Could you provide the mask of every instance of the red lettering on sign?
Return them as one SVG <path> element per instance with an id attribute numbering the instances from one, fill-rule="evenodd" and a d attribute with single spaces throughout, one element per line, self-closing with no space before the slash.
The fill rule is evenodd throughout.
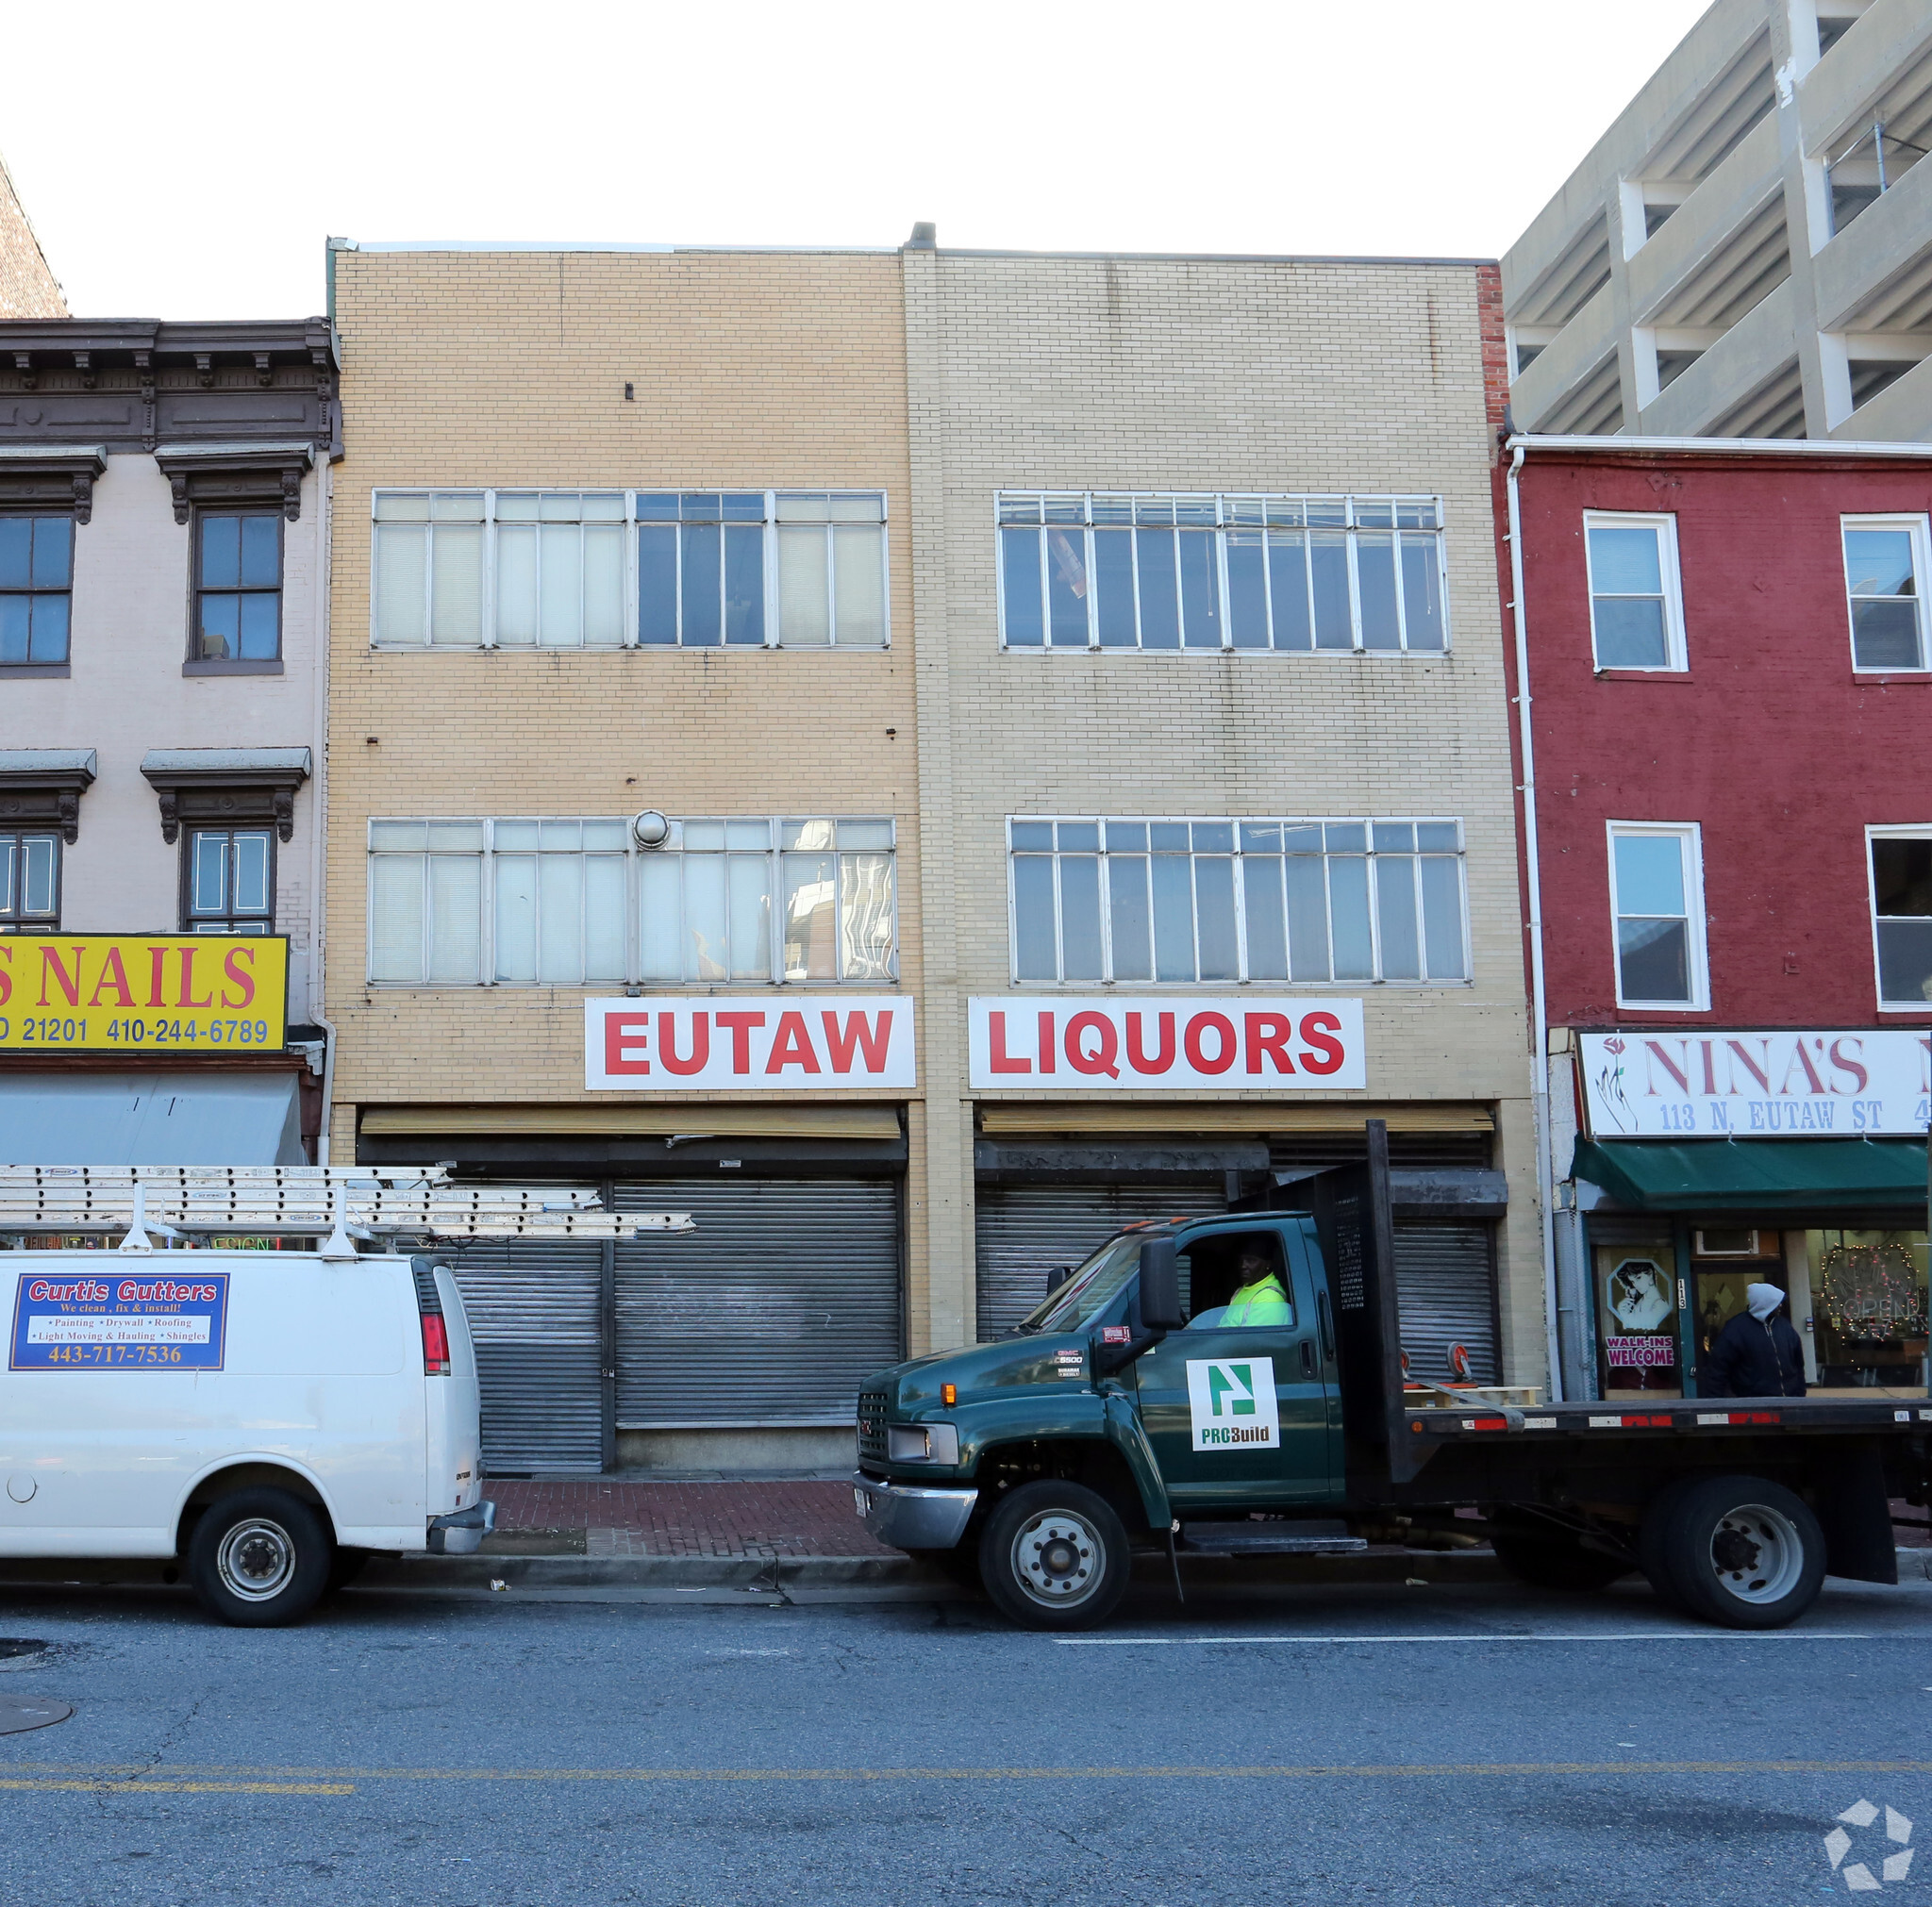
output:
<path id="1" fill-rule="evenodd" d="M 246 1008 L 255 999 L 256 986 L 252 971 L 255 955 L 253 948 L 238 947 L 229 951 L 224 962 L 224 977 L 242 990 L 238 999 L 224 993 L 223 1005 L 231 1010 Z M 250 971 L 238 971 L 237 961 L 244 961 Z"/>
<path id="2" fill-rule="evenodd" d="M 750 1070 L 749 1038 L 750 1031 L 764 1026 L 766 1016 L 761 1012 L 723 1012 L 715 1015 L 717 1025 L 732 1035 L 732 1070 L 735 1074 L 748 1074 Z"/>
<path id="3" fill-rule="evenodd" d="M 701 1072 L 709 1062 L 709 1016 L 702 1011 L 693 1011 L 691 1018 L 692 1037 L 691 1057 L 687 1060 L 679 1057 L 675 1047 L 675 1016 L 668 1011 L 658 1015 L 658 1056 L 666 1070 L 681 1076 L 689 1076 Z"/>
<path id="4" fill-rule="evenodd" d="M 150 982 L 150 996 L 145 1003 L 150 1008 L 165 1006 L 163 966 L 167 949 L 158 946 L 149 948 L 151 964 Z"/>
<path id="5" fill-rule="evenodd" d="M 1158 1053 L 1150 1058 L 1143 1050 L 1141 1041 L 1142 1017 L 1138 1011 L 1126 1014 L 1126 1051 L 1130 1068 L 1140 1074 L 1158 1075 L 1170 1070 L 1175 1057 L 1176 1042 L 1175 1016 L 1169 1011 L 1157 1015 L 1159 1042 Z"/>
<path id="6" fill-rule="evenodd" d="M 1857 1059 L 1846 1056 L 1841 1051 L 1846 1042 L 1844 1036 L 1833 1041 L 1830 1053 L 1831 1061 L 1835 1069 L 1850 1073 L 1855 1077 L 1856 1083 L 1853 1089 L 1855 1094 L 1864 1094 L 1869 1083 L 1869 1072 Z M 1853 1044 L 1862 1050 L 1862 1041 L 1854 1039 Z"/>
<path id="7" fill-rule="evenodd" d="M 1056 1068 L 1056 1047 L 1054 1015 L 1049 1011 L 1038 1014 L 1038 1046 L 1039 1070 L 1043 1074 L 1052 1073 Z"/>
<path id="8" fill-rule="evenodd" d="M 860 1052 L 866 1070 L 874 1074 L 884 1070 L 888 1060 L 893 1008 L 884 1008 L 876 1015 L 876 1023 L 861 1010 L 847 1013 L 842 1034 L 839 1026 L 837 1014 L 827 1009 L 821 1014 L 835 1073 L 849 1073 L 856 1047 Z"/>
<path id="9" fill-rule="evenodd" d="M 1341 1020 L 1330 1012 L 1316 1012 L 1304 1015 L 1300 1022 L 1300 1036 L 1309 1049 L 1295 1055 L 1304 1070 L 1318 1075 L 1326 1075 L 1338 1071 L 1342 1066 L 1345 1054 L 1340 1039 L 1329 1036 L 1341 1031 Z"/>
<path id="10" fill-rule="evenodd" d="M 1205 1012 L 1192 1016 L 1187 1024 L 1183 1037 L 1184 1052 L 1190 1064 L 1198 1071 L 1217 1075 L 1229 1070 L 1237 1055 L 1239 1044 L 1233 1024 L 1227 1017 L 1218 1012 Z M 1203 1035 L 1210 1030 L 1216 1035 L 1218 1045 L 1217 1056 L 1212 1060 L 1208 1059 L 1203 1047 Z"/>
<path id="11" fill-rule="evenodd" d="M 6 1004 L 11 1000 L 11 975 L 10 970 L 13 947 L 9 941 L 0 940 L 0 1004 Z"/>
<path id="12" fill-rule="evenodd" d="M 103 989 L 111 984 L 120 996 L 116 1003 L 124 1008 L 131 1007 L 135 1004 L 125 971 L 120 950 L 110 944 L 101 974 L 88 1003 L 90 1007 L 100 1005 Z"/>
<path id="13" fill-rule="evenodd" d="M 1102 1012 L 1089 1010 L 1075 1014 L 1068 1022 L 1066 1030 L 1066 1052 L 1070 1064 L 1076 1071 L 1089 1076 L 1105 1074 L 1117 1080 L 1120 1076 L 1117 1032 L 1109 1017 Z M 1086 1050 L 1084 1036 L 1091 1031 L 1096 1035 L 1097 1043 L 1091 1052 Z"/>
<path id="14" fill-rule="evenodd" d="M 797 1065 L 809 1074 L 823 1071 L 813 1049 L 802 1014 L 797 1011 L 787 1011 L 781 1014 L 765 1072 L 769 1075 L 777 1073 L 787 1065 Z M 763 1016 L 759 1015 L 758 1023 L 762 1024 Z"/>
<path id="15" fill-rule="evenodd" d="M 989 1013 L 990 1070 L 995 1073 L 1026 1073 L 1031 1071 L 1031 1061 L 1024 1055 L 1009 1056 L 1006 1048 L 1006 1013 L 998 1010 Z"/>
<path id="16" fill-rule="evenodd" d="M 200 1008 L 213 1004 L 212 993 L 205 999 L 195 999 L 193 993 L 193 963 L 198 950 L 184 946 L 179 951 L 180 981 L 180 1005 L 185 1008 Z"/>
<path id="17" fill-rule="evenodd" d="M 1688 1072 L 1688 1057 L 1682 1057 L 1682 1063 L 1673 1061 L 1657 1039 L 1647 1039 L 1644 1043 L 1645 1052 L 1653 1061 L 1661 1066 L 1676 1084 L 1678 1090 L 1687 1094 L 1690 1090 Z M 1654 1082 L 1654 1071 L 1647 1074 L 1646 1091 L 1649 1096 L 1656 1096 L 1657 1091 Z M 1679 1041 L 1680 1058 L 1685 1053 L 1685 1042 Z M 1708 1055 L 1707 1052 L 1707 1072 L 1708 1070 Z"/>
<path id="18" fill-rule="evenodd" d="M 648 1019 L 629 1019 L 622 1012 L 606 1012 L 605 1017 L 605 1070 L 608 1074 L 648 1074 L 651 1070 L 648 1057 L 629 1057 L 629 1049 L 633 1048 L 641 1054 L 646 1050 L 648 1039 Z"/>
<path id="19" fill-rule="evenodd" d="M 1272 1012 L 1249 1012 L 1244 1017 L 1246 1038 L 1246 1070 L 1253 1075 L 1263 1071 L 1261 1061 L 1264 1054 L 1273 1059 L 1276 1073 L 1292 1073 L 1296 1070 L 1285 1050 L 1294 1031 L 1291 1016 Z"/>
<path id="20" fill-rule="evenodd" d="M 47 985 L 50 973 L 70 1005 L 78 1005 L 81 972 L 81 956 L 84 952 L 84 944 L 76 943 L 74 950 L 74 970 L 71 977 L 60 963 L 58 948 L 51 945 L 42 944 L 40 1004 L 48 1005 Z"/>

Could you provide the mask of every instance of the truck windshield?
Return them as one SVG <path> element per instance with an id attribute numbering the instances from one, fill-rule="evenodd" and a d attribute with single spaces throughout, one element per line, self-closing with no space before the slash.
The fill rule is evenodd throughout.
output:
<path id="1" fill-rule="evenodd" d="M 1118 1293 L 1137 1270 L 1141 1238 L 1129 1235 L 1113 1237 L 1083 1264 L 1018 1326 L 1021 1333 L 1076 1331 L 1085 1328 Z"/>

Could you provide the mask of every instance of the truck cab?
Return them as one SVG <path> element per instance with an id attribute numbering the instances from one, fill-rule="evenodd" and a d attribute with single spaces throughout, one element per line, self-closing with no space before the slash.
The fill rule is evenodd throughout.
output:
<path id="1" fill-rule="evenodd" d="M 1335 1317 L 1314 1219 L 1307 1214 L 1262 1213 L 1132 1226 L 1104 1243 L 1003 1340 L 905 1362 L 870 1378 L 859 1399 L 857 1504 L 880 1540 L 909 1550 L 957 1553 L 971 1530 L 980 1537 L 974 1553 L 989 1593 L 1014 1618 L 1039 1626 L 1083 1626 L 1105 1619 L 1124 1593 L 1132 1543 L 1166 1539 L 1177 1519 L 1282 1512 L 1306 1516 L 1344 1501 L 1343 1423 Z"/>

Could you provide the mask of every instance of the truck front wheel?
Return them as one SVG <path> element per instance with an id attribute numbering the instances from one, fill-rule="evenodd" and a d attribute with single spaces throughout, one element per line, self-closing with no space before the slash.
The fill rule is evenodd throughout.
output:
<path id="1" fill-rule="evenodd" d="M 1677 1504 L 1667 1535 L 1670 1576 L 1691 1612 L 1722 1626 L 1754 1630 L 1782 1627 L 1796 1619 L 1816 1600 L 1825 1572 L 1825 1546 L 1821 1527 L 1811 1510 L 1790 1489 L 1763 1478 L 1731 1476 L 1708 1479 L 1688 1489 Z"/>
<path id="2" fill-rule="evenodd" d="M 1126 1533 L 1119 1516 L 1101 1495 L 1077 1484 L 1048 1480 L 1029 1484 L 1007 1495 L 988 1519 L 979 1545 L 979 1570 L 986 1591 L 1005 1615 L 1022 1626 L 1037 1629 L 1077 1629 L 1098 1626 L 1113 1614 L 1128 1587 L 1130 1566 Z"/>

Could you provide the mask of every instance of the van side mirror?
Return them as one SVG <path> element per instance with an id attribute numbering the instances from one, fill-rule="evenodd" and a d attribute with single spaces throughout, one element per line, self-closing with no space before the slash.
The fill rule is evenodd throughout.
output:
<path id="1" fill-rule="evenodd" d="M 1171 1235 L 1151 1237 L 1142 1242 L 1140 1269 L 1140 1305 L 1142 1327 L 1155 1332 L 1177 1331 L 1183 1328 L 1178 1289 L 1176 1241 Z"/>
<path id="2" fill-rule="evenodd" d="M 1065 1283 L 1071 1275 L 1072 1268 L 1068 1266 L 1059 1266 L 1051 1269 L 1048 1272 L 1046 1280 L 1046 1292 L 1049 1296 Z"/>

